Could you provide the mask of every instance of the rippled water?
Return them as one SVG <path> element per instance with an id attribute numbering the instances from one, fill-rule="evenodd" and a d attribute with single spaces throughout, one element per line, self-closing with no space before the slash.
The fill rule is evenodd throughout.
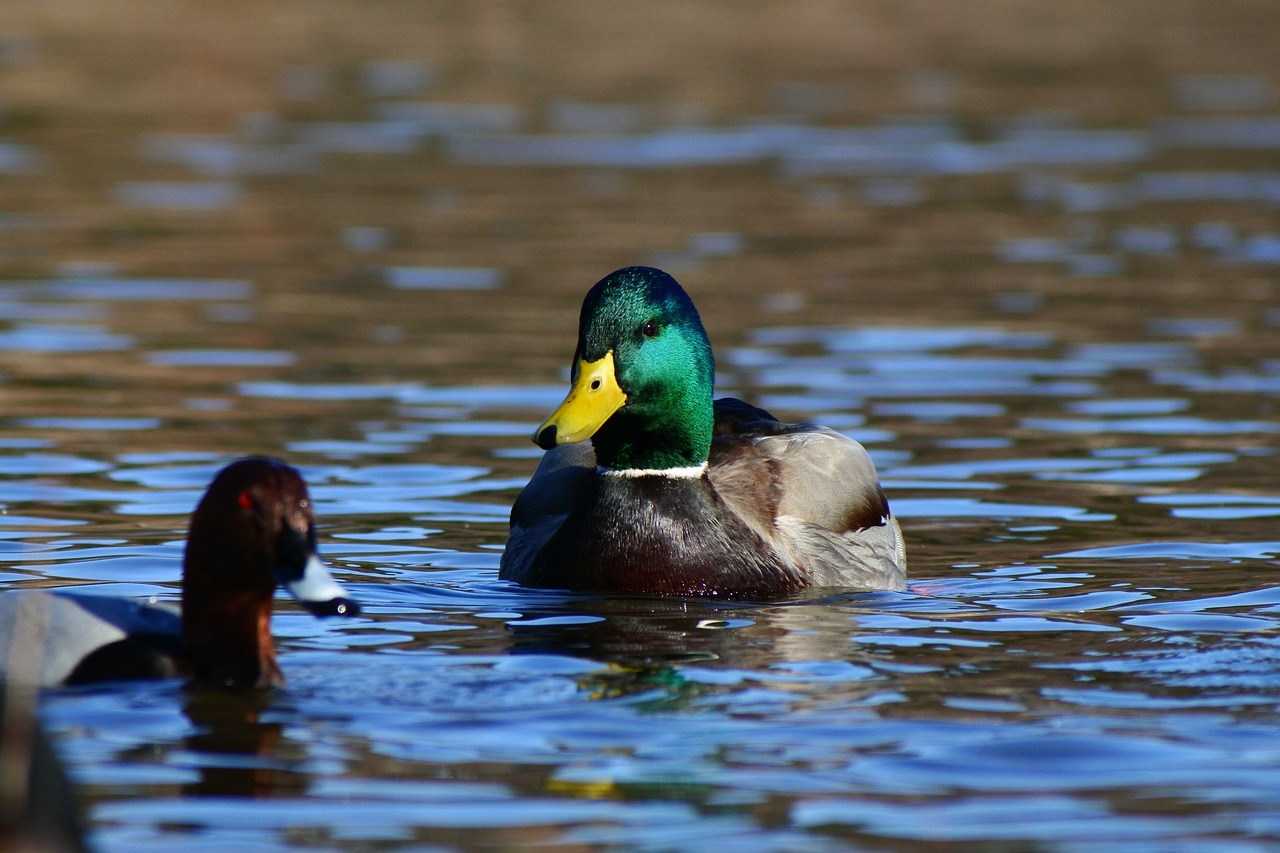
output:
<path id="1" fill-rule="evenodd" d="M 622 28 L 655 56 L 686 37 L 624 16 L 412 13 L 320 4 L 262 45 L 223 12 L 199 12 L 207 41 L 174 60 L 175 21 L 139 14 L 129 60 L 107 52 L 117 16 L 53 2 L 27 8 L 0 42 L 0 84 L 10 105 L 0 123 L 0 585 L 176 599 L 186 517 L 215 470 L 235 455 L 266 451 L 298 464 L 313 487 L 323 553 L 365 608 L 361 619 L 318 621 L 281 599 L 274 625 L 289 688 L 261 696 L 219 695 L 164 682 L 46 692 L 39 709 L 87 800 L 93 845 L 101 851 L 460 850 L 1072 850 L 1259 851 L 1280 845 L 1280 352 L 1277 14 L 1218 11 L 1190 49 L 1172 20 L 1105 14 L 1106 32 L 1006 13 L 978 41 L 965 20 L 915 22 L 930 33 L 971 38 L 922 68 L 911 51 L 849 64 L 819 17 L 777 20 L 760 8 L 730 34 L 702 4 L 686 14 L 709 48 L 663 70 L 625 50 L 597 52 L 581 27 Z M 668 267 L 699 302 L 718 356 L 720 391 L 848 432 L 870 448 L 908 540 L 909 591 L 758 604 L 587 597 L 519 589 L 496 579 L 509 506 L 539 457 L 529 432 L 563 394 L 581 293 L 610 269 L 639 261 Z M 914 33 L 851 5 L 880 45 L 914 45 Z M 1166 64 L 1138 75 L 1124 58 L 1140 42 Z M 272 69 L 246 82 L 234 68 Z"/>

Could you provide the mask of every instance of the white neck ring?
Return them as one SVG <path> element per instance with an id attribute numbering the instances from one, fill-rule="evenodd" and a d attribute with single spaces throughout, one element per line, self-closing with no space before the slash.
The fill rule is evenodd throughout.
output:
<path id="1" fill-rule="evenodd" d="M 598 468 L 601 475 L 630 478 L 653 477 L 662 477 L 672 479 L 698 479 L 708 471 L 708 463 L 704 462 L 696 466 L 678 467 L 659 469 L 627 468 L 621 469 Z"/>

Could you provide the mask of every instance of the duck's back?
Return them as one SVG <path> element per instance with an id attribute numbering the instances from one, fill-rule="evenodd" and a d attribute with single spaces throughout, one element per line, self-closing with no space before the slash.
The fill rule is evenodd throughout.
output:
<path id="1" fill-rule="evenodd" d="M 0 667 L 8 677 L 43 686 L 53 686 L 112 678 L 138 678 L 174 675 L 177 671 L 173 658 L 180 646 L 181 622 L 178 610 L 172 606 L 101 596 L 68 594 L 44 590 L 16 590 L 0 595 Z"/>
<path id="2" fill-rule="evenodd" d="M 781 423 L 764 411 L 732 398 L 716 400 L 716 433 L 711 447 L 709 475 L 721 497 L 790 563 L 802 568 L 814 587 L 899 590 L 905 587 L 905 551 L 901 531 L 880 485 L 875 467 L 862 444 L 834 430 L 811 424 Z"/>

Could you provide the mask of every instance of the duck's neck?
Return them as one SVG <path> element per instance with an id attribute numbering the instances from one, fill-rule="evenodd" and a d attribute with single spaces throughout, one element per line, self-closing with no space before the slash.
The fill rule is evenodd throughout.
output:
<path id="1" fill-rule="evenodd" d="M 258 592 L 222 593 L 220 597 L 188 588 L 184 593 L 183 618 L 183 644 L 196 680 L 243 686 L 271 687 L 283 684 L 283 675 L 278 663 L 271 634 L 272 599 L 269 592 L 265 598 Z M 209 605 L 217 601 L 216 610 Z"/>
<path id="2" fill-rule="evenodd" d="M 618 412 L 591 437 L 598 464 L 606 470 L 623 471 L 688 471 L 704 468 L 708 459 L 714 423 L 710 391 L 696 384 L 679 389 L 661 400 L 646 406 L 628 406 Z"/>

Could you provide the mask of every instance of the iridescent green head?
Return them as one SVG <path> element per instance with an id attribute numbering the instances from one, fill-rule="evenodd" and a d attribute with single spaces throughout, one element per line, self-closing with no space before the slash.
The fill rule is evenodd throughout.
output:
<path id="1" fill-rule="evenodd" d="M 707 460 L 713 428 L 712 398 L 715 360 L 696 308 L 680 285 L 668 274 L 650 267 L 627 267 L 608 275 L 591 289 L 584 300 L 573 368 L 573 386 L 562 405 L 538 428 L 533 440 L 544 448 L 591 438 L 599 464 L 606 469 L 665 469 L 698 466 Z"/>

